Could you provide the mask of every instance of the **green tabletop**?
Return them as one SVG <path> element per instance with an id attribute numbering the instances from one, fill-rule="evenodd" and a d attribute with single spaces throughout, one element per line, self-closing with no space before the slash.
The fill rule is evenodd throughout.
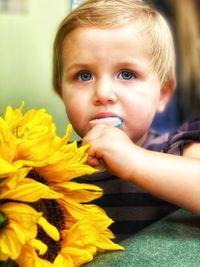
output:
<path id="1" fill-rule="evenodd" d="M 129 238 L 120 243 L 125 247 L 125 252 L 112 252 L 99 255 L 90 263 L 85 265 L 87 267 L 128 267 L 132 266 L 139 267 L 200 267 L 200 217 L 183 210 L 177 210 L 176 212 L 153 224 Z"/>

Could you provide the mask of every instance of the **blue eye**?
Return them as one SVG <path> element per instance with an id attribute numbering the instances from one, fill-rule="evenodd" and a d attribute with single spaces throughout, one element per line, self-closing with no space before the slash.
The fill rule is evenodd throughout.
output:
<path id="1" fill-rule="evenodd" d="M 90 72 L 84 71 L 86 72 L 80 72 L 78 75 L 78 80 L 83 81 L 88 81 L 92 79 L 92 76 Z"/>
<path id="2" fill-rule="evenodd" d="M 121 71 L 118 76 L 120 79 L 126 80 L 130 80 L 135 77 L 133 73 L 131 71 L 123 70 L 125 71 Z"/>

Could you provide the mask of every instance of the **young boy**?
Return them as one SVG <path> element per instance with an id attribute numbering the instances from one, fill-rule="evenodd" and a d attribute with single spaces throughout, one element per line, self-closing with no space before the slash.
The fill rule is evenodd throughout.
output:
<path id="1" fill-rule="evenodd" d="M 142 1 L 136 0 L 88 0 L 64 19 L 59 29 L 55 40 L 54 53 L 54 88 L 63 99 L 68 117 L 76 132 L 83 138 L 82 144 L 92 144 L 88 150 L 88 164 L 98 168 L 106 168 L 106 172 L 99 173 L 95 176 L 86 177 L 85 181 L 99 185 L 104 189 L 105 195 L 96 203 L 104 208 L 108 214 L 115 222 L 112 227 L 113 232 L 121 239 L 139 230 L 148 224 L 171 212 L 178 206 L 200 213 L 200 123 L 197 121 L 183 127 L 178 132 L 173 134 L 159 135 L 149 130 L 155 114 L 164 110 L 175 89 L 175 59 L 173 42 L 170 30 L 164 18 L 156 11 Z"/>

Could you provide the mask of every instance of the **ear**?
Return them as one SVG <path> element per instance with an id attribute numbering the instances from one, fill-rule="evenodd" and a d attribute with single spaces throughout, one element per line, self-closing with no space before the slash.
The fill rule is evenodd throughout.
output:
<path id="1" fill-rule="evenodd" d="M 159 113 L 164 111 L 166 107 L 174 93 L 176 86 L 176 82 L 175 80 L 171 80 L 166 82 L 165 83 L 162 87 L 160 92 L 160 96 L 159 103 L 157 107 L 157 112 L 159 112 Z"/>

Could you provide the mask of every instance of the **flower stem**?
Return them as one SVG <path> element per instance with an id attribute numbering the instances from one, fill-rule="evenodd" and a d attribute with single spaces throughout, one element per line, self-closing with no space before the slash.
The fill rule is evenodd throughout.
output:
<path id="1" fill-rule="evenodd" d="M 7 224 L 8 220 L 5 214 L 4 213 L 0 211 L 0 229 L 4 228 Z M 1 264 L 0 266 L 1 267 Z"/>

